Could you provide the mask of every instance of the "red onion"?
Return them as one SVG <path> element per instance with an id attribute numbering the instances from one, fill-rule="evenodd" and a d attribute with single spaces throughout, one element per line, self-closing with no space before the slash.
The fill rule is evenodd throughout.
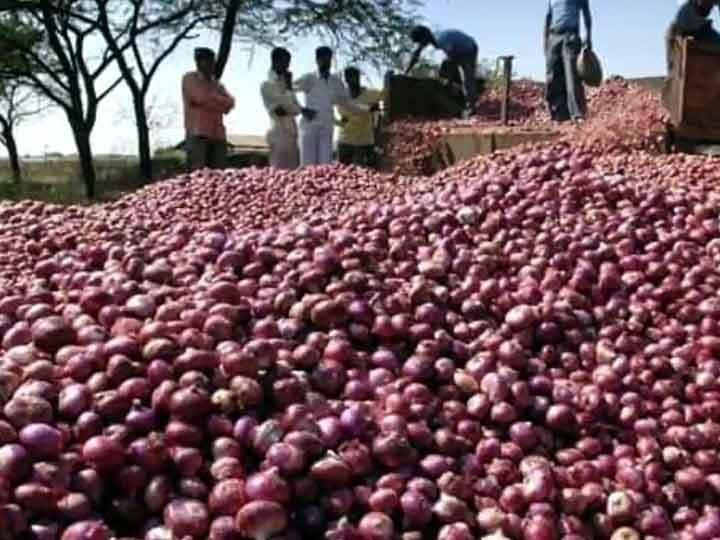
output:
<path id="1" fill-rule="evenodd" d="M 449 524 L 441 528 L 438 534 L 438 540 L 472 540 L 475 538 L 469 526 L 465 523 L 458 522 L 458 523 Z"/>
<path id="2" fill-rule="evenodd" d="M 394 533 L 394 527 L 391 519 L 387 514 L 376 512 L 372 512 L 362 517 L 358 525 L 358 531 L 366 540 L 392 540 Z"/>
<path id="3" fill-rule="evenodd" d="M 69 526 L 63 533 L 60 540 L 110 540 L 111 537 L 111 533 L 107 526 L 100 521 L 79 521 Z"/>
<path id="4" fill-rule="evenodd" d="M 270 468 L 268 470 L 256 473 L 248 477 L 245 484 L 245 494 L 249 500 L 259 500 L 275 502 L 285 505 L 289 500 L 290 496 L 288 484 L 280 476 L 277 468 Z"/>
<path id="5" fill-rule="evenodd" d="M 219 482 L 213 487 L 208 500 L 208 508 L 211 514 L 233 516 L 238 512 L 245 502 L 245 494 L 244 485 L 242 481 L 238 479 L 227 479 Z"/>
<path id="6" fill-rule="evenodd" d="M 56 459 L 62 451 L 63 445 L 63 437 L 60 431 L 46 424 L 29 424 L 20 431 L 19 436 L 21 442 L 34 458 L 39 459 Z"/>
<path id="7" fill-rule="evenodd" d="M 287 525 L 287 519 L 285 511 L 281 506 L 276 503 L 268 501 L 252 501 L 245 505 L 238 513 L 236 517 L 236 525 L 240 532 L 246 537 L 256 540 L 266 540 L 276 533 L 282 531 Z"/>
<path id="8" fill-rule="evenodd" d="M 204 504 L 199 501 L 188 499 L 177 499 L 170 502 L 165 508 L 163 513 L 164 523 L 176 536 L 180 537 L 189 536 L 197 538 L 206 534 L 209 528 L 209 519 L 207 510 Z"/>
<path id="9" fill-rule="evenodd" d="M 87 440 L 83 446 L 83 458 L 101 471 L 107 471 L 119 468 L 124 463 L 124 449 L 120 444 L 105 436 L 97 436 Z"/>

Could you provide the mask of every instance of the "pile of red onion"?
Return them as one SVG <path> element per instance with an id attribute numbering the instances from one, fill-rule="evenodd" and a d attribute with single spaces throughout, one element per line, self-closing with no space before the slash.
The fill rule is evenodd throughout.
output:
<path id="1" fill-rule="evenodd" d="M 0 302 L 0 538 L 44 540 L 582 540 L 708 540 L 720 538 L 720 288 L 719 203 L 713 175 L 718 160 L 662 157 L 580 141 L 541 145 L 465 162 L 430 179 L 386 175 L 336 166 L 287 173 L 271 170 L 203 171 L 158 184 L 111 204 L 69 209 L 33 203 L 4 204 L 1 208 L 4 282 Z"/>
<path id="2" fill-rule="evenodd" d="M 619 78 L 613 78 L 598 88 L 587 88 L 588 114 L 585 124 L 577 125 L 570 123 L 558 124 L 550 120 L 544 98 L 544 85 L 524 80 L 515 81 L 511 87 L 509 112 L 510 126 L 530 130 L 553 130 L 557 133 L 559 141 L 602 147 L 603 152 L 626 152 L 638 150 L 656 151 L 660 146 L 668 117 L 661 104 L 657 94 Z M 435 122 L 413 121 L 402 121 L 394 123 L 388 128 L 389 137 L 386 146 L 389 165 L 398 173 L 416 175 L 434 175 L 442 164 L 438 159 L 440 143 L 444 134 L 457 129 L 475 128 L 492 130 L 499 127 L 501 91 L 492 88 L 478 100 L 478 114 L 467 120 L 454 120 Z"/>

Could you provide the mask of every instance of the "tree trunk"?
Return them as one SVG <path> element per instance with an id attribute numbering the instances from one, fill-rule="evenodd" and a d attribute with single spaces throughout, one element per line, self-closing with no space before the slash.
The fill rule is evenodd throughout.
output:
<path id="1" fill-rule="evenodd" d="M 150 139 L 147 115 L 143 97 L 138 96 L 134 98 L 134 108 L 138 141 L 139 172 L 140 178 L 144 183 L 152 180 L 153 172 L 153 168 L 150 145 Z"/>
<path id="2" fill-rule="evenodd" d="M 4 126 L 2 130 L 3 139 L 8 153 L 9 161 L 13 179 L 16 184 L 20 183 L 22 177 L 19 154 L 16 142 L 12 128 L 9 126 Z"/>
<path id="3" fill-rule="evenodd" d="M 221 39 L 220 44 L 216 58 L 215 74 L 218 80 L 221 78 L 228 61 L 234 36 L 237 20 L 237 16 L 240 6 L 241 0 L 230 0 L 223 23 L 221 31 Z"/>
<path id="4" fill-rule="evenodd" d="M 90 140 L 90 132 L 85 126 L 71 120 L 71 125 L 75 142 L 77 148 L 81 174 L 86 190 L 87 197 L 92 200 L 95 196 L 96 174 Z"/>

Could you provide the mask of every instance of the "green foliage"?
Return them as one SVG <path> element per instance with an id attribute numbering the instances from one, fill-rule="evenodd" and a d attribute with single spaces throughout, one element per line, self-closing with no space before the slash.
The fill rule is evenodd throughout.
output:
<path id="1" fill-rule="evenodd" d="M 82 184 L 78 181 L 70 181 L 54 184 L 50 184 L 38 182 L 26 181 L 19 183 L 14 182 L 11 178 L 7 178 L 0 176 L 0 200 L 19 200 L 32 199 L 50 203 L 68 205 L 82 203 L 86 201 L 83 192 Z"/>
<path id="2" fill-rule="evenodd" d="M 248 0 L 241 3 L 234 32 L 237 40 L 250 44 L 258 44 L 267 46 L 290 45 L 295 39 L 313 37 L 335 49 L 345 62 L 372 66 L 379 71 L 396 62 L 398 58 L 410 52 L 412 44 L 408 38 L 409 29 L 418 21 L 417 10 L 423 3 L 419 0 L 330 0 L 323 2 L 312 0 L 296 0 L 281 3 L 271 0 Z M 218 30 L 222 29 L 222 16 L 227 8 L 238 0 L 212 0 L 205 3 L 203 9 L 215 15 L 209 27 Z"/>
<path id="3" fill-rule="evenodd" d="M 27 52 L 38 47 L 42 39 L 42 32 L 14 13 L 0 15 L 0 91 L 2 90 L 3 80 L 20 77 L 31 73 L 34 68 L 34 62 L 32 58 Z"/>

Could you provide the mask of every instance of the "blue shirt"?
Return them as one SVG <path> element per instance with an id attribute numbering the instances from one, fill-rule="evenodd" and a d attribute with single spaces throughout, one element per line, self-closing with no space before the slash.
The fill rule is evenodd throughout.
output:
<path id="1" fill-rule="evenodd" d="M 672 23 L 675 31 L 681 34 L 692 34 L 702 30 L 711 24 L 708 18 L 700 14 L 691 1 L 686 1 L 679 9 Z M 720 5 L 720 2 L 715 2 L 712 7 Z"/>
<path id="2" fill-rule="evenodd" d="M 477 52 L 477 45 L 474 39 L 468 35 L 458 30 L 446 30 L 436 34 L 436 41 L 440 49 L 444 51 L 449 58 L 452 59 L 475 53 Z"/>
<path id="3" fill-rule="evenodd" d="M 549 6 L 551 19 L 550 30 L 557 33 L 578 32 L 580 24 L 580 13 L 584 10 L 589 10 L 588 0 L 550 0 Z"/>

